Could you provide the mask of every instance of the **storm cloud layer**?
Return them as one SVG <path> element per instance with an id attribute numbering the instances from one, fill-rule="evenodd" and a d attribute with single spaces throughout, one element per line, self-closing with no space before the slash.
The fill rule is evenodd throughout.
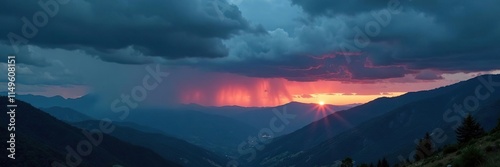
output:
<path id="1" fill-rule="evenodd" d="M 419 1 L 379 0 L 371 1 L 365 0 L 341 1 L 330 1 L 322 0 L 318 1 L 292 0 L 293 4 L 301 6 L 304 11 L 313 17 L 318 18 L 322 17 L 333 18 L 343 16 L 351 18 L 359 18 L 354 22 L 348 25 L 354 30 L 357 26 L 367 34 L 377 26 L 371 26 L 371 20 L 375 20 L 380 23 L 379 19 L 388 17 L 378 17 L 392 8 L 396 8 L 402 12 L 390 14 L 386 27 L 381 23 L 380 33 L 370 38 L 371 44 L 362 50 L 368 54 L 374 66 L 403 65 L 407 68 L 415 70 L 430 69 L 445 72 L 451 72 L 464 71 L 468 72 L 498 69 L 500 61 L 500 19 L 498 18 L 500 9 L 500 2 L 495 0 L 475 1 L 460 0 L 456 1 L 449 0 L 441 1 Z"/>
<path id="2" fill-rule="evenodd" d="M 60 4 L 56 15 L 49 18 L 47 25 L 40 28 L 36 37 L 28 39 L 30 44 L 45 48 L 60 48 L 70 50 L 81 50 L 104 61 L 126 64 L 164 63 L 171 66 L 188 66 L 205 71 L 226 72 L 246 76 L 261 78 L 283 78 L 293 81 L 316 81 L 320 80 L 352 82 L 367 82 L 411 76 L 417 80 L 438 80 L 443 79 L 442 75 L 463 72 L 480 72 L 500 69 L 500 1 L 494 0 L 475 1 L 457 0 L 432 1 L 364 0 L 337 1 L 333 0 L 289 0 L 285 1 L 267 0 L 231 0 L 232 5 L 224 0 L 127 0 L 123 1 L 71 0 L 66 4 Z M 6 24 L 0 28 L 0 33 L 5 34 L 12 32 L 19 35 L 23 34 L 24 18 L 33 23 L 33 14 L 44 9 L 34 1 L 4 1 L 0 7 L 0 21 Z M 25 62 L 30 65 L 47 66 L 51 63 L 40 61 Z M 10 41 L 8 36 L 2 35 L 0 39 L 7 46 Z M 43 0 L 40 2 L 57 2 L 49 0 Z"/>
<path id="3" fill-rule="evenodd" d="M 288 8 L 281 2 L 257 0 L 253 1 L 243 1 L 239 6 L 242 11 L 249 12 L 248 17 L 258 13 L 245 10 L 245 6 L 255 7 L 258 2 L 262 5 L 274 5 L 279 7 L 266 7 L 269 19 L 258 18 L 253 20 L 268 23 L 266 27 L 274 27 L 265 35 L 241 34 L 225 41 L 224 44 L 230 49 L 227 57 L 218 59 L 194 61 L 177 61 L 172 64 L 191 65 L 200 68 L 240 74 L 253 77 L 284 78 L 294 81 L 312 81 L 323 80 L 357 82 L 365 82 L 393 78 L 399 78 L 410 75 L 419 80 L 436 80 L 443 79 L 442 74 L 464 73 L 496 70 L 500 68 L 500 21 L 498 17 L 500 9 L 500 2 L 491 0 L 478 2 L 479 1 L 399 1 L 395 0 L 379 1 L 318 1 L 290 0 L 294 6 Z M 281 20 L 288 19 L 289 23 L 280 28 L 271 23 L 275 14 Z M 283 18 L 287 14 L 294 17 Z"/>
<path id="4" fill-rule="evenodd" d="M 1 40 L 9 45 L 13 37 L 5 34 L 13 33 L 27 39 L 32 44 L 47 48 L 81 49 L 92 55 L 97 56 L 106 61 L 135 64 L 152 62 L 150 56 L 155 56 L 167 59 L 176 59 L 190 57 L 199 57 L 206 58 L 223 57 L 227 55 L 227 49 L 222 43 L 222 39 L 227 39 L 241 32 L 258 32 L 259 30 L 251 27 L 241 15 L 237 7 L 221 0 L 150 0 L 146 1 L 134 0 L 114 0 L 110 1 L 90 0 L 71 0 L 65 4 L 54 0 L 43 0 L 41 1 L 3 1 L 0 7 L 0 20 L 3 24 L 0 28 Z M 37 34 L 31 37 L 33 30 L 29 27 L 35 27 Z"/>

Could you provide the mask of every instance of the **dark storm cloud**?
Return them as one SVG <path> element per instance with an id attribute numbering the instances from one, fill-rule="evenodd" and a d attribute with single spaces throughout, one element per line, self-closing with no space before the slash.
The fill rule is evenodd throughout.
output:
<path id="1" fill-rule="evenodd" d="M 348 14 L 353 15 L 361 12 L 366 11 L 383 8 L 387 6 L 388 0 L 351 0 L 347 1 L 331 0 L 317 0 L 313 1 L 307 0 L 291 0 L 293 4 L 299 5 L 307 12 L 313 15 L 317 15 L 328 14 L 332 15 L 339 14 Z"/>
<path id="2" fill-rule="evenodd" d="M 370 65 L 370 60 L 364 55 L 350 57 L 350 61 L 348 64 L 345 57 L 340 55 L 334 56 L 330 55 L 320 59 L 299 55 L 294 55 L 285 60 L 271 62 L 263 59 L 256 59 L 238 62 L 226 63 L 217 63 L 213 64 L 209 62 L 201 62 L 197 63 L 200 68 L 208 69 L 221 72 L 230 72 L 252 77 L 277 78 L 284 78 L 291 81 L 296 81 L 305 82 L 322 80 L 339 81 L 366 82 L 370 80 L 376 80 L 402 77 L 406 74 L 415 73 L 402 66 L 386 66 L 374 67 Z"/>
<path id="3" fill-rule="evenodd" d="M 438 69 L 446 72 L 463 71 L 467 72 L 499 69 L 500 60 L 498 56 L 500 52 L 498 45 L 500 41 L 500 22 L 498 18 L 500 11 L 500 1 L 493 0 L 477 1 L 458 0 L 432 1 L 415 1 L 377 0 L 323 1 L 291 0 L 295 4 L 301 6 L 306 12 L 316 17 L 335 17 L 343 15 L 352 18 L 359 18 L 347 24 L 349 28 L 359 27 L 366 35 L 366 28 L 370 21 L 377 21 L 373 13 L 381 13 L 385 10 L 391 9 L 391 5 L 395 5 L 401 8 L 401 13 L 394 13 L 390 14 L 390 20 L 386 27 L 379 22 L 380 33 L 370 38 L 371 42 L 363 51 L 371 54 L 371 58 L 375 66 L 396 65 L 404 65 L 411 69 L 421 70 L 429 68 Z M 348 39 L 353 39 L 356 32 L 352 31 Z"/>
<path id="4" fill-rule="evenodd" d="M 346 30 L 343 26 L 339 26 L 340 22 L 328 19 L 323 19 L 310 25 L 297 27 L 293 33 L 289 33 L 281 29 L 274 30 L 265 35 L 256 36 L 251 34 L 239 35 L 225 42 L 230 49 L 230 56 L 216 61 L 212 60 L 191 62 L 189 61 L 180 62 L 178 61 L 170 63 L 195 66 L 199 68 L 207 69 L 222 72 L 229 72 L 252 77 L 279 78 L 284 78 L 293 81 L 314 81 L 321 80 L 344 81 L 354 81 L 365 82 L 368 80 L 384 79 L 402 77 L 406 74 L 415 73 L 401 65 L 396 65 L 374 66 L 369 53 L 359 52 L 342 52 L 337 41 L 341 41 L 345 38 Z"/>
<path id="5" fill-rule="evenodd" d="M 146 1 L 134 0 L 112 0 L 108 1 L 92 0 L 71 0 L 66 4 L 59 4 L 59 12 L 53 17 L 49 17 L 46 26 L 38 27 L 38 32 L 35 37 L 28 39 L 29 43 L 47 48 L 82 49 L 101 58 L 106 61 L 113 61 L 123 63 L 140 63 L 144 62 L 140 56 L 136 58 L 132 57 L 124 59 L 113 55 L 115 51 L 127 48 L 134 48 L 133 52 L 140 53 L 142 57 L 149 56 L 157 56 L 169 59 L 174 59 L 190 57 L 197 57 L 210 58 L 226 56 L 228 51 L 221 41 L 241 32 L 261 32 L 263 29 L 251 28 L 242 16 L 237 7 L 222 0 L 150 0 Z M 23 37 L 22 27 L 24 23 L 21 18 L 26 17 L 30 25 L 33 21 L 33 15 L 38 11 L 44 11 L 42 7 L 37 4 L 38 1 L 3 1 L 0 7 L 0 20 L 3 24 L 0 28 L 1 40 L 9 42 L 7 34 L 12 32 Z M 39 2 L 56 2 L 50 0 Z"/>
<path id="6" fill-rule="evenodd" d="M 50 18 L 47 26 L 40 28 L 38 34 L 28 42 L 46 48 L 62 48 L 70 50 L 79 49 L 104 61 L 114 62 L 122 64 L 141 64 L 157 62 L 165 62 L 169 65 L 189 66 L 211 71 L 226 72 L 252 77 L 273 78 L 284 78 L 294 81 L 309 81 L 326 80 L 352 82 L 376 82 L 384 79 L 399 78 L 410 75 L 416 80 L 440 80 L 443 73 L 474 72 L 500 69 L 500 46 L 500 22 L 498 18 L 500 10 L 500 1 L 494 0 L 474 1 L 456 0 L 435 1 L 357 0 L 342 1 L 326 0 L 290 0 L 296 6 L 287 10 L 266 10 L 266 16 L 252 12 L 244 14 L 248 18 L 259 18 L 261 22 L 269 24 L 279 19 L 284 26 L 272 24 L 273 29 L 264 30 L 263 26 L 252 27 L 241 14 L 238 7 L 228 4 L 223 0 L 151 0 L 147 1 L 131 0 L 120 1 L 72 0 L 67 4 L 61 5 L 59 14 Z M 34 12 L 41 10 L 36 1 L 4 1 L 0 7 L 0 21 L 5 24 L 0 27 L 0 33 L 5 34 L 11 32 L 21 34 L 23 23 L 20 19 L 25 16 L 31 21 Z M 255 0 L 255 3 L 271 5 L 279 2 L 263 0 Z M 367 44 L 362 47 L 358 45 L 360 36 L 368 37 L 360 42 Z M 4 34 L 0 39 L 8 43 L 8 38 Z M 402 10 L 389 12 L 390 7 Z M 289 18 L 290 13 L 294 13 L 293 18 Z M 369 33 L 375 29 L 379 33 Z M 425 71 L 431 69 L 433 74 Z M 277 6 L 288 6 L 284 3 Z M 386 20 L 385 24 L 379 20 Z"/>
<path id="7" fill-rule="evenodd" d="M 412 74 L 418 80 L 433 80 L 442 79 L 441 73 L 473 72 L 486 71 L 500 69 L 500 49 L 498 45 L 500 41 L 500 22 L 498 18 L 500 10 L 500 1 L 489 0 L 485 1 L 415 1 L 409 2 L 369 0 L 336 1 L 319 0 L 321 1 L 291 0 L 296 4 L 301 6 L 312 18 L 297 19 L 302 22 L 292 30 L 275 29 L 269 31 L 268 35 L 239 35 L 225 42 L 230 49 L 228 58 L 215 62 L 211 61 L 194 63 L 197 67 L 240 74 L 253 77 L 284 78 L 294 81 L 306 81 L 329 80 L 352 82 L 371 82 L 382 79 L 399 78 Z M 421 71 L 430 69 L 435 70 L 435 76 Z"/>

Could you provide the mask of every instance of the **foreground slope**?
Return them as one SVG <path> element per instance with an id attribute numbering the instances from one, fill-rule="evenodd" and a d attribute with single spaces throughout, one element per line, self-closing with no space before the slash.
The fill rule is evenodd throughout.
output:
<path id="1" fill-rule="evenodd" d="M 478 139 L 476 139 L 467 144 L 459 145 L 457 144 L 446 147 L 444 150 L 436 153 L 432 156 L 416 162 L 404 164 L 408 167 L 429 167 L 444 166 L 451 165 L 455 167 L 470 167 L 472 166 L 462 165 L 465 163 L 471 163 L 473 161 L 478 161 L 476 166 L 481 167 L 495 167 L 500 166 L 500 131 L 495 131 L 488 134 Z"/>
<path id="2" fill-rule="evenodd" d="M 163 159 L 162 157 L 150 150 L 124 142 L 111 136 L 104 134 L 102 140 L 97 146 L 93 146 L 90 153 L 80 154 L 80 158 L 78 158 L 78 152 L 77 145 L 83 141 L 88 141 L 88 139 L 82 132 L 82 130 L 67 124 L 43 112 L 27 103 L 17 100 L 16 116 L 16 123 L 16 148 L 21 149 L 16 153 L 21 157 L 25 157 L 26 159 L 21 158 L 14 160 L 6 159 L 6 156 L 2 156 L 1 161 L 8 162 L 8 166 L 51 166 L 52 162 L 56 161 L 64 164 L 68 159 L 78 165 L 78 159 L 82 160 L 81 164 L 84 166 L 111 166 L 115 165 L 128 166 L 142 166 L 175 167 L 180 165 Z M 0 118 L 0 127 L 5 130 L 8 123 L 6 117 Z M 7 104 L 7 97 L 0 97 L 0 106 L 5 107 Z M 71 149 L 76 150 L 77 153 L 69 154 Z"/>

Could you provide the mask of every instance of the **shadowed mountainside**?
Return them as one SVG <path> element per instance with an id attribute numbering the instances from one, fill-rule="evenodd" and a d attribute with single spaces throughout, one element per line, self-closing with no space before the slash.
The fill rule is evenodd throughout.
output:
<path id="1" fill-rule="evenodd" d="M 460 120 L 464 114 L 453 113 L 443 114 L 449 109 L 453 109 L 454 104 L 463 104 L 465 98 L 476 95 L 476 87 L 483 85 L 478 78 L 477 78 L 433 90 L 410 93 L 395 98 L 382 98 L 354 108 L 333 114 L 321 120 L 315 122 L 293 133 L 284 136 L 276 140 L 263 150 L 258 158 L 254 163 L 262 166 L 285 165 L 326 165 L 333 164 L 334 160 L 339 160 L 349 156 L 358 161 L 365 162 L 373 162 L 387 155 L 401 154 L 406 156 L 414 147 L 413 140 L 420 138 L 426 132 L 431 132 L 436 128 L 442 128 L 448 137 L 447 142 L 455 141 L 453 131 L 450 127 Z M 491 128 L 499 114 L 498 112 L 487 112 L 488 106 L 492 105 L 500 99 L 500 91 L 490 91 L 484 85 L 482 93 L 491 93 L 489 97 L 478 102 L 481 109 L 474 113 L 485 127 Z M 500 81 L 500 75 L 487 75 L 482 77 L 487 80 L 490 76 L 492 81 Z M 355 118 L 363 119 L 363 112 L 367 116 L 373 116 L 374 119 L 368 119 L 360 120 Z"/>
<path id="2" fill-rule="evenodd" d="M 12 161 L 6 159 L 8 156 L 2 156 L 2 161 L 14 166 L 50 166 L 53 161 L 64 163 L 68 158 L 68 147 L 78 152 L 77 145 L 81 142 L 89 139 L 82 133 L 82 130 L 67 124 L 34 107 L 27 103 L 17 100 L 16 117 L 16 133 L 19 152 L 17 152 L 21 158 Z M 86 156 L 81 156 L 83 166 L 111 166 L 115 165 L 130 166 L 156 166 L 161 167 L 170 166 L 175 167 L 180 165 L 163 159 L 162 157 L 150 150 L 124 142 L 116 138 L 109 135 L 103 134 L 102 141 L 97 146 L 93 145 L 90 153 Z M 2 129 L 6 129 L 8 121 L 5 116 L 0 119 L 0 125 Z M 4 108 L 7 104 L 7 98 L 3 96 L 0 99 L 0 105 Z M 76 158 L 69 158 L 71 161 L 78 162 Z M 77 157 L 76 152 L 69 157 Z M 27 145 L 21 145 L 27 143 Z"/>

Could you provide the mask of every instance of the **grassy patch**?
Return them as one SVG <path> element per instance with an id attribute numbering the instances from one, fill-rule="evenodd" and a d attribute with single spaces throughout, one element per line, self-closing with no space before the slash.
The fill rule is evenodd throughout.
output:
<path id="1" fill-rule="evenodd" d="M 460 156 L 458 160 L 456 161 L 454 166 L 461 167 L 478 167 L 486 160 L 486 156 L 480 149 L 475 147 L 476 146 L 470 146 L 466 148 L 465 148 L 463 152 Z"/>

